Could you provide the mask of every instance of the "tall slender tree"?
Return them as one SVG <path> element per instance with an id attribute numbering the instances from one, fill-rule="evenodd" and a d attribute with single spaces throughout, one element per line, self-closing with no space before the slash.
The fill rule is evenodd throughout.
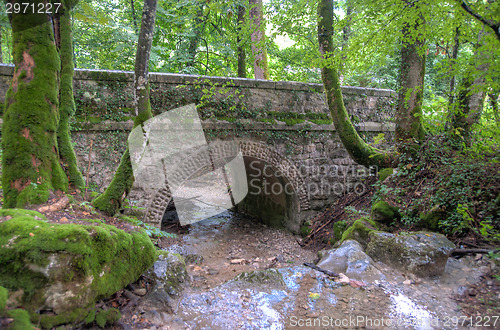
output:
<path id="1" fill-rule="evenodd" d="M 399 85 L 398 105 L 396 111 L 396 118 L 397 124 L 395 133 L 397 146 L 403 151 L 407 151 L 409 146 L 413 146 L 420 140 L 424 138 L 425 132 L 422 123 L 422 109 L 425 67 L 425 54 L 423 48 L 425 44 L 424 28 L 425 22 L 420 7 L 420 3 L 417 1 L 404 0 L 408 10 L 414 11 L 414 16 L 411 17 L 411 22 L 406 21 L 403 23 L 402 36 L 401 63 L 399 77 Z"/>
<path id="2" fill-rule="evenodd" d="M 57 138 L 59 154 L 62 166 L 68 176 L 70 185 L 75 188 L 80 188 L 84 187 L 84 179 L 78 167 L 77 160 L 71 141 L 69 118 L 75 114 L 75 104 L 73 90 L 73 80 L 74 70 L 72 33 L 70 9 L 77 4 L 78 0 L 65 0 L 58 14 L 57 20 L 59 27 L 54 31 L 58 31 L 59 36 L 55 37 L 59 40 L 59 49 L 61 64 L 60 84 L 59 95 L 59 111 L 60 115 L 57 133 Z"/>
<path id="3" fill-rule="evenodd" d="M 333 33 L 333 0 L 320 0 L 318 4 L 318 40 L 321 54 L 324 62 L 321 68 L 321 73 L 327 99 L 327 103 L 337 132 L 344 146 L 347 150 L 352 158 L 359 164 L 366 165 L 376 165 L 382 168 L 387 167 L 393 167 L 397 161 L 397 154 L 377 149 L 365 143 L 356 131 L 350 119 L 345 107 L 343 100 L 338 71 L 331 62 L 332 56 L 334 52 Z"/>
<path id="4" fill-rule="evenodd" d="M 270 79 L 269 73 L 268 60 L 266 45 L 265 26 L 263 15 L 263 7 L 262 0 L 249 0 L 250 14 L 250 18 L 253 24 L 251 38 L 252 43 L 251 46 L 254 60 L 253 62 L 255 79 Z"/>
<path id="5" fill-rule="evenodd" d="M 134 83 L 135 89 L 135 97 L 134 101 L 135 107 L 135 114 L 134 127 L 141 125 L 152 116 L 149 93 L 148 74 L 148 67 L 154 31 L 157 5 L 157 0 L 144 0 L 143 13 L 136 54 Z M 104 193 L 97 197 L 93 202 L 94 206 L 112 216 L 122 207 L 124 198 L 128 195 L 134 181 L 133 172 L 128 145 L 127 146 L 114 177 Z"/>
<path id="6" fill-rule="evenodd" d="M 246 11 L 244 6 L 238 4 L 237 25 L 237 61 L 238 59 L 237 66 L 237 73 L 238 77 L 243 78 L 247 78 L 246 67 L 246 55 L 244 46 L 243 33 L 243 27 L 245 24 L 245 15 Z"/>

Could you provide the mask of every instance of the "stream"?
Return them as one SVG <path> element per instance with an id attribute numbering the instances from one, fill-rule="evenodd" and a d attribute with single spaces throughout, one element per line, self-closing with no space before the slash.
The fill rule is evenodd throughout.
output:
<path id="1" fill-rule="evenodd" d="M 327 328 L 410 329 L 469 329 L 471 320 L 463 315 L 453 296 L 462 293 L 468 285 L 475 283 L 488 268 L 486 260 L 470 257 L 459 259 L 449 259 L 444 274 L 436 278 L 422 279 L 407 275 L 377 262 L 372 263 L 380 272 L 374 277 L 355 279 L 366 283 L 364 287 L 354 287 L 348 284 L 336 282 L 324 274 L 303 265 L 303 263 L 318 261 L 317 253 L 303 248 L 298 243 L 299 237 L 279 229 L 268 227 L 250 218 L 231 211 L 226 211 L 218 215 L 191 225 L 188 233 L 179 235 L 177 239 L 164 240 L 164 249 L 184 256 L 187 261 L 187 268 L 191 281 L 178 297 L 171 300 L 172 313 L 155 307 L 135 310 L 151 323 L 149 329 L 292 329 L 300 327 L 307 329 Z"/>

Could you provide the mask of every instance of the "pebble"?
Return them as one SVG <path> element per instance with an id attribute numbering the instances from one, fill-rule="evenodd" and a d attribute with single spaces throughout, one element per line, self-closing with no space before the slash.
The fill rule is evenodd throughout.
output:
<path id="1" fill-rule="evenodd" d="M 134 293 L 135 294 L 139 296 L 143 296 L 146 295 L 147 291 L 145 288 L 138 288 L 133 291 Z"/>

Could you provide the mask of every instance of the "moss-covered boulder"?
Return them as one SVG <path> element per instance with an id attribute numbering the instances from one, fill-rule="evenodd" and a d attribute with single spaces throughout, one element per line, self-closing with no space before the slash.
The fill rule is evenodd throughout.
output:
<path id="1" fill-rule="evenodd" d="M 455 245 L 444 236 L 440 234 L 429 232 L 417 232 L 404 235 L 399 235 L 383 232 L 374 232 L 369 233 L 369 242 L 365 252 L 375 260 L 379 260 L 389 265 L 402 270 L 410 272 L 421 277 L 428 277 L 443 274 L 448 258 L 455 247 Z"/>
<path id="2" fill-rule="evenodd" d="M 342 235 L 341 242 L 348 240 L 354 240 L 360 243 L 363 248 L 367 247 L 370 232 L 380 230 L 380 224 L 366 217 L 364 217 L 355 221 L 350 227 L 346 229 Z"/>
<path id="3" fill-rule="evenodd" d="M 128 232 L 97 222 L 86 224 L 56 224 L 41 220 L 41 215 L 26 214 L 22 213 L 0 223 L 0 284 L 9 290 L 9 307 L 23 306 L 36 318 L 37 312 L 50 311 L 56 313 L 57 322 L 47 321 L 46 315 L 41 316 L 42 325 L 50 326 L 75 321 L 75 318 L 83 320 L 88 314 L 88 310 L 96 300 L 109 296 L 134 281 L 153 264 L 156 257 L 156 251 L 147 234 L 142 230 Z"/>
<path id="4" fill-rule="evenodd" d="M 375 221 L 385 224 L 389 224 L 401 218 L 401 216 L 399 212 L 399 208 L 391 205 L 385 201 L 379 201 L 374 203 L 372 207 L 371 214 L 371 218 Z"/>
<path id="5" fill-rule="evenodd" d="M 439 229 L 439 225 L 440 221 L 447 218 L 447 213 L 445 209 L 440 207 L 434 207 L 426 213 L 421 213 L 420 216 L 421 221 L 420 224 L 423 227 L 428 229 L 432 231 L 436 231 Z"/>

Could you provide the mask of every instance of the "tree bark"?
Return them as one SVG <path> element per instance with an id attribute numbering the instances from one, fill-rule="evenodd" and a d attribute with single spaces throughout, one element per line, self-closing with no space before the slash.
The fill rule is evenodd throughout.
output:
<path id="1" fill-rule="evenodd" d="M 190 37 L 188 47 L 188 59 L 185 64 L 186 69 L 192 69 L 187 71 L 187 73 L 193 73 L 193 72 L 197 50 L 200 38 L 200 36 L 203 32 L 205 28 L 206 21 L 203 14 L 204 12 L 204 8 L 205 2 L 200 2 L 198 7 L 197 12 L 194 23 L 193 31 L 193 36 Z"/>
<path id="2" fill-rule="evenodd" d="M 39 204 L 47 201 L 52 191 L 60 190 L 68 191 L 68 180 L 59 162 L 56 134 L 59 122 L 58 99 L 58 76 L 60 69 L 60 62 L 55 43 L 51 19 L 47 14 L 13 13 L 8 17 L 12 26 L 14 74 L 6 98 L 6 105 L 2 128 L 2 178 L 4 201 L 3 208 L 23 207 L 29 204 Z"/>
<path id="3" fill-rule="evenodd" d="M 254 73 L 255 79 L 270 79 L 268 64 L 268 59 L 266 46 L 265 25 L 263 18 L 263 9 L 262 0 L 249 0 L 250 10 L 250 17 L 253 27 L 253 31 L 251 35 L 252 46 L 251 46 L 254 59 Z"/>
<path id="4" fill-rule="evenodd" d="M 237 26 L 237 55 L 238 59 L 237 66 L 237 72 L 238 77 L 243 78 L 247 78 L 246 69 L 246 55 L 243 43 L 242 33 L 243 29 L 242 28 L 245 23 L 245 11 L 246 13 L 245 7 L 238 5 Z"/>
<path id="5" fill-rule="evenodd" d="M 141 125 L 147 120 L 152 118 L 149 93 L 148 74 L 148 67 L 156 17 L 157 0 L 144 0 L 144 6 L 141 27 L 138 42 L 135 64 L 135 75 L 134 79 L 135 93 L 135 114 L 134 127 Z M 94 206 L 110 215 L 113 215 L 122 208 L 124 199 L 129 193 L 134 181 L 132 166 L 128 146 L 122 157 L 118 168 L 112 181 L 103 194 L 97 197 L 93 202 Z"/>
<path id="6" fill-rule="evenodd" d="M 3 58 L 2 43 L 2 28 L 0 25 L 0 63 L 3 63 Z"/>
<path id="7" fill-rule="evenodd" d="M 422 108 L 425 68 L 425 53 L 418 53 L 425 46 L 425 39 L 420 31 L 425 23 L 420 11 L 418 17 L 414 22 L 412 27 L 409 22 L 403 25 L 402 34 L 403 36 L 401 54 L 401 62 L 399 78 L 400 80 L 400 85 L 396 115 L 397 125 L 395 134 L 397 146 L 400 151 L 406 152 L 415 148 L 418 144 L 425 136 L 425 131 L 422 124 Z M 415 3 L 405 0 L 409 7 L 415 7 Z M 414 9 L 419 11 L 418 7 Z M 417 37 L 413 38 L 414 34 Z"/>
<path id="8" fill-rule="evenodd" d="M 397 166 L 397 155 L 374 148 L 364 142 L 355 129 L 350 120 L 344 104 L 341 89 L 338 72 L 328 62 L 322 65 L 321 72 L 329 109 L 336 129 L 341 140 L 353 160 L 362 165 L 368 166 L 375 165 L 381 168 L 392 167 Z M 324 60 L 328 60 L 333 53 L 333 0 L 320 0 L 318 4 L 318 40 L 321 54 Z"/>
<path id="9" fill-rule="evenodd" d="M 474 124 L 478 122 L 482 111 L 484 101 L 486 95 L 480 87 L 477 91 L 473 88 L 474 86 L 483 85 L 485 81 L 481 76 L 474 78 L 473 73 L 469 72 L 464 77 L 461 84 L 458 97 L 458 109 L 455 110 L 452 115 L 452 121 L 453 127 L 463 138 L 466 144 L 470 145 L 471 141 L 471 129 Z M 489 56 L 486 54 L 479 54 L 477 48 L 481 45 L 481 41 L 487 33 L 484 29 L 479 33 L 478 40 L 476 47 L 475 55 L 479 57 Z M 476 67 L 476 71 L 487 71 L 489 66 L 487 63 L 483 63 Z"/>
<path id="10" fill-rule="evenodd" d="M 78 168 L 77 159 L 71 141 L 69 118 L 75 114 L 75 106 L 73 90 L 73 77 L 74 73 L 73 50 L 71 16 L 69 11 L 71 7 L 67 5 L 67 0 L 59 16 L 60 49 L 61 71 L 60 79 L 59 100 L 60 103 L 59 108 L 60 118 L 57 133 L 57 138 L 59 150 L 59 154 L 63 168 L 68 176 L 70 184 L 75 188 L 83 189 L 85 183 L 82 174 Z M 71 1 L 74 6 L 78 1 Z"/>
<path id="11" fill-rule="evenodd" d="M 450 66 L 451 71 L 454 71 L 453 66 L 457 64 L 456 63 L 458 56 L 459 46 L 460 44 L 459 39 L 460 31 L 458 26 L 456 29 L 455 36 L 455 40 L 451 58 L 452 62 Z M 456 75 L 454 74 L 453 73 L 450 79 L 449 90 L 449 109 L 453 109 L 455 101 L 455 83 Z"/>

